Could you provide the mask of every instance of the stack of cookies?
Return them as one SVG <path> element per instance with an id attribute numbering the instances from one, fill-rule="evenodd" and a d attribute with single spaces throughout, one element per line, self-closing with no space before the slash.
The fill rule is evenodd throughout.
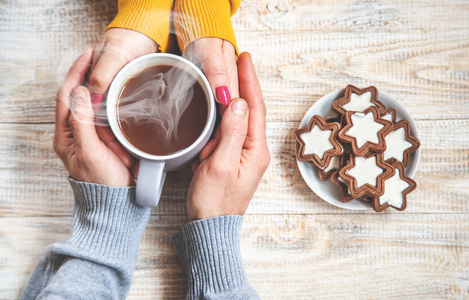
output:
<path id="1" fill-rule="evenodd" d="M 374 210 L 380 212 L 390 207 L 403 211 L 407 206 L 406 196 L 416 188 L 416 182 L 405 175 L 405 168 L 409 163 L 409 155 L 420 147 L 420 141 L 410 134 L 410 126 L 407 120 L 396 120 L 396 110 L 388 108 L 378 100 L 378 90 L 373 86 L 362 89 L 349 85 L 345 88 L 345 96 L 333 101 L 332 108 L 338 114 L 337 118 L 326 120 L 318 115 L 314 115 L 306 128 L 295 131 L 295 135 L 299 145 L 297 156 L 299 160 L 312 163 L 318 169 L 318 177 L 324 181 L 329 180 L 342 190 L 342 202 L 348 202 L 354 199 L 370 202 Z"/>

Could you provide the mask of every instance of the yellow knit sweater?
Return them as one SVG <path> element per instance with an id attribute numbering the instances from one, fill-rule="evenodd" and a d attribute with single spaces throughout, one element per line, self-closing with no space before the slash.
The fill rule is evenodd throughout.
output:
<path id="1" fill-rule="evenodd" d="M 174 32 L 177 36 L 179 45 L 183 54 L 187 45 L 200 38 L 207 37 L 215 37 L 227 40 L 233 44 L 236 50 L 237 46 L 230 18 L 236 11 L 239 7 L 241 0 L 126 0 L 118 0 L 118 13 L 115 18 L 106 29 L 113 28 L 124 28 L 134 30 L 146 35 L 155 41 L 159 46 L 160 51 L 165 52 L 167 48 L 169 34 L 171 30 L 172 21 L 174 23 Z"/>

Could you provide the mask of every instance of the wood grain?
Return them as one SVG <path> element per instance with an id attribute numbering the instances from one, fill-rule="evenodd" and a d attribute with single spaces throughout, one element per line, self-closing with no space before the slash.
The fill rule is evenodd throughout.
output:
<path id="1" fill-rule="evenodd" d="M 345 0 L 244 0 L 232 20 L 240 50 L 252 53 L 268 109 L 267 133 L 272 162 L 261 183 L 248 210 L 242 233 L 242 252 L 249 280 L 264 299 L 408 299 L 469 299 L 469 4 L 467 0 L 379 0 L 367 1 Z M 71 64 L 86 47 L 97 40 L 117 11 L 117 0 L 70 0 L 26 1 L 0 0 L 0 174 L 0 299 L 17 299 L 38 259 L 47 245 L 65 239 L 71 227 L 73 202 L 66 171 L 52 149 L 55 94 Z M 389 211 L 379 214 L 369 211 L 355 212 L 336 208 L 319 199 L 305 184 L 296 165 L 293 132 L 310 106 L 327 93 L 342 88 L 349 83 L 361 86 L 374 85 L 403 104 L 417 122 L 422 144 L 422 155 L 415 178 L 420 186 L 409 198 L 409 208 L 404 212 Z M 184 299 L 186 286 L 184 274 L 169 239 L 185 221 L 185 196 L 191 177 L 190 169 L 168 174 L 160 206 L 154 211 L 141 244 L 140 254 L 129 299 Z"/>
<path id="2" fill-rule="evenodd" d="M 241 249 L 247 273 L 251 283 L 264 299 L 278 299 L 345 298 L 349 299 L 378 298 L 416 298 L 424 299 L 463 298 L 469 296 L 469 214 L 405 214 L 319 215 L 315 216 L 293 215 L 247 216 L 243 228 Z M 0 251 L 3 255 L 0 276 L 3 280 L 0 290 L 3 299 L 16 299 L 27 281 L 31 271 L 48 244 L 65 239 L 72 224 L 71 217 L 17 218 L 0 218 L 1 238 Z M 170 240 L 170 236 L 178 231 L 185 218 L 181 216 L 153 216 L 150 221 L 143 238 L 129 299 L 184 299 L 186 286 L 184 274 Z"/>
<path id="3" fill-rule="evenodd" d="M 269 112 L 268 121 L 298 121 L 316 100 L 328 93 L 344 87 L 350 83 L 360 86 L 376 85 L 380 90 L 389 94 L 404 105 L 415 119 L 461 119 L 469 116 L 469 30 L 463 28 L 445 31 L 418 32 L 412 31 L 363 31 L 355 32 L 305 31 L 283 32 L 238 32 L 239 49 L 252 52 Z M 99 34 L 87 32 L 3 32 L 0 41 L 2 52 L 0 59 L 0 71 L 11 75 L 0 78 L 0 122 L 54 122 L 55 94 L 71 64 L 84 49 L 98 38 Z M 29 47 L 23 47 L 27 40 Z M 29 55 L 34 48 L 34 56 Z"/>
<path id="4" fill-rule="evenodd" d="M 425 0 L 404 1 L 398 0 L 377 0 L 364 2 L 348 0 L 243 0 L 241 6 L 232 19 L 233 27 L 239 31 L 255 30 L 260 31 L 323 30 L 333 30 L 337 31 L 348 30 L 358 31 L 362 30 L 385 29 L 443 30 L 460 28 L 469 25 L 469 9 L 465 0 L 447 0 L 438 2 Z M 117 12 L 117 0 L 75 0 L 22 1 L 6 0 L 0 3 L 0 28 L 5 31 L 34 31 L 38 32 L 71 30 L 76 31 L 95 30 L 102 31 L 114 17 Z"/>
<path id="5" fill-rule="evenodd" d="M 241 30 L 278 31 L 297 30 L 333 30 L 337 31 L 348 30 L 358 31 L 362 30 L 385 29 L 392 30 L 396 29 L 435 30 L 444 30 L 458 28 L 469 25 L 469 9 L 465 0 L 455 0 L 432 2 L 424 0 L 409 1 L 391 0 L 357 1 L 349 0 L 243 0 L 240 9 L 233 18 L 233 23 L 235 27 Z M 458 20 L 453 23 L 449 20 Z"/>
<path id="6" fill-rule="evenodd" d="M 81 31 L 85 31 L 89 30 L 96 31 L 103 31 L 112 20 L 117 12 L 117 1 L 113 0 L 58 0 L 36 1 L 25 1 L 5 0 L 0 3 L 0 27 L 2 31 L 18 31 L 39 32 L 62 31 L 66 30 Z"/>
<path id="7" fill-rule="evenodd" d="M 0 126 L 0 203 L 0 212 L 7 215 L 71 215 L 73 206 L 71 190 L 66 179 L 67 174 L 61 163 L 52 151 L 53 124 L 36 125 L 4 124 Z M 409 205 L 406 212 L 428 213 L 433 212 L 468 212 L 469 186 L 469 147 L 469 120 L 445 120 L 441 121 L 417 121 L 422 147 L 422 154 L 416 177 L 419 187 L 409 198 Z M 267 127 L 267 138 L 272 157 L 272 162 L 263 179 L 248 211 L 249 214 L 294 213 L 314 214 L 321 213 L 334 213 L 343 214 L 352 212 L 331 206 L 318 198 L 307 186 L 301 177 L 295 159 L 295 141 L 293 132 L 298 126 L 299 122 L 268 122 Z M 160 207 L 153 213 L 166 215 L 171 214 L 184 214 L 186 193 L 191 177 L 191 171 L 186 169 L 180 172 L 170 173 L 166 181 Z M 365 212 L 375 214 L 371 210 Z"/>

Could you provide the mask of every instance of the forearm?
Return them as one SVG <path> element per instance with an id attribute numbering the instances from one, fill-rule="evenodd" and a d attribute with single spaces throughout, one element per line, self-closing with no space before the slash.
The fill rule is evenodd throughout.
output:
<path id="1" fill-rule="evenodd" d="M 223 39 L 232 43 L 237 51 L 237 45 L 230 17 L 236 12 L 240 4 L 241 0 L 176 0 L 174 4 L 174 27 L 178 38 L 178 42 L 182 52 L 184 53 L 186 47 L 192 42 L 198 39 L 206 37 L 213 37 Z"/>
<path id="2" fill-rule="evenodd" d="M 114 188 L 95 184 L 80 182 L 70 179 L 75 198 L 74 223 L 72 231 L 69 238 L 63 242 L 50 245 L 33 272 L 31 278 L 22 295 L 22 299 L 47 299 L 58 297 L 69 299 L 89 299 L 93 298 L 108 299 L 125 299 L 130 287 L 135 263 L 137 257 L 140 240 L 150 215 L 150 209 L 138 206 L 135 202 L 135 188 Z"/>
<path id="3" fill-rule="evenodd" d="M 254 289 L 250 286 L 245 273 L 240 252 L 240 231 L 243 220 L 242 216 L 224 216 L 195 221 L 189 223 L 183 226 L 181 232 L 173 236 L 173 242 L 177 250 L 185 269 L 188 280 L 188 290 L 187 299 L 257 299 L 259 298 Z"/>
<path id="4" fill-rule="evenodd" d="M 173 6 L 173 0 L 118 0 L 118 13 L 114 19 L 106 29 L 115 28 L 121 28 L 134 30 L 146 35 L 155 41 L 159 46 L 160 51 L 165 52 L 171 27 L 171 13 Z"/>

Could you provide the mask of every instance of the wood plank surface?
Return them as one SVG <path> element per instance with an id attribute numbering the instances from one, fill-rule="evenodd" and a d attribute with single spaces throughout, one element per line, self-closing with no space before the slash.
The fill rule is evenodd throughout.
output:
<path id="1" fill-rule="evenodd" d="M 367 1 L 345 0 L 244 0 L 232 20 L 240 51 L 250 51 L 255 63 L 268 109 L 267 135 L 272 161 L 249 207 L 242 232 L 242 254 L 250 282 L 264 299 L 469 299 L 469 0 L 377 0 Z M 48 244 L 65 239 L 71 229 L 73 201 L 65 170 L 52 149 L 55 94 L 71 64 L 84 49 L 96 40 L 117 12 L 117 0 L 3 0 L 0 4 L 0 299 L 17 299 L 38 259 Z M 308 108 L 325 94 L 344 87 L 348 82 L 360 86 L 374 85 L 403 104 L 416 121 L 421 141 L 421 158 L 415 178 L 420 186 L 409 198 L 409 206 L 405 212 L 388 211 L 378 214 L 371 210 L 358 212 L 339 209 L 324 202 L 310 190 L 300 175 L 295 159 L 295 142 L 293 133 Z M 160 204 L 153 214 L 142 241 L 139 258 L 129 299 L 184 299 L 186 283 L 182 268 L 169 239 L 185 221 L 185 199 L 192 172 L 186 169 L 168 175 Z"/>
<path id="2" fill-rule="evenodd" d="M 350 83 L 360 86 L 376 85 L 380 90 L 389 94 L 404 105 L 415 119 L 460 119 L 469 117 L 469 31 L 462 28 L 448 31 L 423 33 L 403 31 L 334 32 L 299 31 L 295 32 L 238 32 L 239 49 L 252 52 L 269 112 L 268 121 L 299 121 L 313 102 L 328 93 L 344 87 Z M 0 77 L 0 122 L 54 122 L 55 94 L 71 64 L 85 48 L 98 38 L 98 33 L 78 32 L 3 32 L 0 41 L 0 71 L 12 75 Z M 29 47 L 23 47 L 26 40 Z"/>
<path id="3" fill-rule="evenodd" d="M 315 216 L 293 215 L 247 216 L 243 227 L 241 248 L 249 280 L 263 299 L 336 299 L 417 298 L 424 299 L 469 298 L 469 224 L 467 214 L 395 214 L 319 215 Z M 16 299 L 27 281 L 31 271 L 48 244 L 65 239 L 72 224 L 72 217 L 47 217 L 15 218 L 0 218 L 2 233 L 0 252 L 4 254 L 2 260 L 0 293 L 2 299 Z M 169 239 L 185 221 L 184 216 L 153 216 L 150 221 L 143 238 L 129 299 L 184 299 L 186 286 L 183 271 Z"/>
<path id="4" fill-rule="evenodd" d="M 391 30 L 397 29 L 432 30 L 443 30 L 459 28 L 469 25 L 469 8 L 465 0 L 430 1 L 424 0 L 414 0 L 410 1 L 392 0 L 359 1 L 351 0 L 243 0 L 240 9 L 233 18 L 234 27 L 240 30 L 274 31 L 299 30 L 332 30 L 336 31 L 349 30 L 357 31 L 362 30 L 384 29 Z"/>
<path id="5" fill-rule="evenodd" d="M 382 0 L 366 1 L 344 0 L 243 0 L 241 6 L 232 19 L 233 27 L 239 31 L 255 30 L 260 31 L 315 30 L 358 30 L 385 29 L 443 30 L 460 28 L 469 25 L 469 11 L 466 0 L 450 0 L 440 1 L 418 0 L 409 1 L 395 0 Z M 117 0 L 64 0 L 30 1 L 5 0 L 0 3 L 0 28 L 4 31 L 34 31 L 38 32 L 71 30 L 76 31 L 102 31 L 114 17 L 117 12 Z"/>
<path id="6" fill-rule="evenodd" d="M 0 212 L 9 215 L 71 215 L 73 207 L 72 194 L 66 179 L 67 174 L 60 161 L 52 150 L 53 124 L 48 124 L 2 124 L 0 130 Z M 406 212 L 424 213 L 439 212 L 469 212 L 468 200 L 469 194 L 469 120 L 445 120 L 441 121 L 417 121 L 422 144 L 421 159 L 415 178 L 419 185 L 418 189 L 409 196 L 409 205 Z M 295 158 L 295 141 L 293 132 L 299 126 L 299 122 L 269 122 L 267 126 L 268 142 L 272 157 L 272 162 L 259 187 L 248 211 L 249 214 L 292 213 L 314 214 L 319 213 L 336 213 L 343 214 L 352 212 L 331 206 L 318 198 L 306 185 L 299 172 Z M 184 214 L 186 193 L 191 177 L 191 170 L 185 170 L 168 174 L 160 206 L 153 213 L 166 215 L 171 214 Z M 374 214 L 372 210 L 364 212 Z M 390 210 L 386 213 L 394 213 Z"/>

